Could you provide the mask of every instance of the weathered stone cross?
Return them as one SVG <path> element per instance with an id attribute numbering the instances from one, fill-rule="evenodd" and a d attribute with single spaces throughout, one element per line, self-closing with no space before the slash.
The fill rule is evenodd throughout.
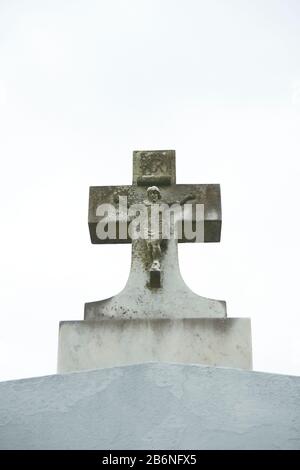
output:
<path id="1" fill-rule="evenodd" d="M 59 373 L 85 369 L 92 369 L 144 362 L 164 362 L 195 363 L 248 369 L 252 367 L 251 340 L 251 323 L 249 318 L 227 318 L 225 302 L 201 297 L 192 292 L 183 281 L 178 265 L 177 242 L 199 241 L 208 242 L 220 242 L 221 221 L 220 185 L 175 185 L 175 152 L 170 150 L 156 151 L 136 151 L 133 155 L 133 186 L 90 187 L 89 212 L 89 226 L 92 243 L 132 243 L 132 263 L 128 280 L 123 291 L 111 298 L 85 304 L 84 321 L 60 321 L 58 364 Z M 174 218 L 167 223 L 171 236 L 165 240 L 165 233 L 159 229 L 155 231 L 153 224 L 143 225 L 154 208 L 173 207 L 174 201 L 179 209 Z M 188 232 L 180 231 L 181 223 L 187 225 L 186 220 L 198 223 L 198 204 L 201 206 L 202 237 L 193 240 Z M 142 237 L 134 238 L 131 226 L 138 226 L 137 219 L 140 224 Z M 139 205 L 143 215 L 140 219 L 136 212 L 132 211 L 132 204 Z M 127 196 L 125 210 L 119 206 L 121 196 Z M 110 220 L 116 230 L 109 231 Z M 107 218 L 103 211 L 104 203 L 108 211 Z M 116 219 L 118 223 L 117 231 L 115 225 Z"/>
<path id="2" fill-rule="evenodd" d="M 105 243 L 132 243 L 132 262 L 130 275 L 124 290 L 116 296 L 105 300 L 85 304 L 85 320 L 94 320 L 107 318 L 143 318 L 226 317 L 226 307 L 225 302 L 204 298 L 193 293 L 185 284 L 180 274 L 177 252 L 177 239 L 173 237 L 166 241 L 151 240 L 147 243 L 143 240 L 132 240 L 128 232 L 129 218 L 126 222 L 127 230 L 120 237 L 121 227 L 121 221 L 117 219 L 116 237 L 103 239 L 98 237 L 97 228 L 100 218 L 97 214 L 97 208 L 102 204 L 116 205 L 120 196 L 126 196 L 129 206 L 133 204 L 149 204 L 155 203 L 158 196 L 163 202 L 169 205 L 176 201 L 182 204 L 188 201 L 192 210 L 190 216 L 192 223 L 196 223 L 195 204 L 202 204 L 204 208 L 204 218 L 203 242 L 219 242 L 221 231 L 221 208 L 220 187 L 216 184 L 184 185 L 176 185 L 175 150 L 163 150 L 161 151 L 134 151 L 133 156 L 133 184 L 129 186 L 106 186 L 90 188 L 89 209 L 89 228 L 92 243 L 98 244 Z M 182 236 L 178 238 L 179 242 L 199 241 L 196 239 L 187 239 L 182 229 Z M 181 223 L 185 222 L 182 217 Z"/>

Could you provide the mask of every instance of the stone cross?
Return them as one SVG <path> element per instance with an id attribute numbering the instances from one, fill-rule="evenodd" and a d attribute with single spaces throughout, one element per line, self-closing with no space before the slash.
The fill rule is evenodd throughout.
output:
<path id="1" fill-rule="evenodd" d="M 185 284 L 180 274 L 177 251 L 177 242 L 198 242 L 198 237 L 187 238 L 183 226 L 186 221 L 185 211 L 176 223 L 181 226 L 181 230 L 167 240 L 162 240 L 160 236 L 151 236 L 151 225 L 146 239 L 133 239 L 130 232 L 130 225 L 132 218 L 116 212 L 114 236 L 99 237 L 97 229 L 101 220 L 98 208 L 105 205 L 116 209 L 121 197 L 126 197 L 127 207 L 142 205 L 147 211 L 159 203 L 169 206 L 175 203 L 180 205 L 189 204 L 188 218 L 193 229 L 197 221 L 197 205 L 203 207 L 203 231 L 202 242 L 219 242 L 221 233 L 221 207 L 220 186 L 216 184 L 176 184 L 175 150 L 133 151 L 133 185 L 91 187 L 89 199 L 89 227 L 92 244 L 115 243 L 132 243 L 132 261 L 130 275 L 124 290 L 114 297 L 101 301 L 86 303 L 85 308 L 85 320 L 94 320 L 106 318 L 156 318 L 193 317 L 197 318 L 226 317 L 226 302 L 204 298 L 193 293 Z"/>
<path id="2" fill-rule="evenodd" d="M 175 152 L 171 150 L 156 151 L 137 151 L 133 153 L 133 184 L 126 186 L 90 187 L 89 210 L 89 227 L 92 243 L 132 243 L 132 255 L 131 268 L 127 283 L 121 292 L 110 298 L 85 304 L 84 321 L 60 321 L 58 357 L 58 373 L 87 369 L 92 369 L 147 362 L 161 362 L 202 364 L 252 369 L 251 338 L 251 323 L 249 318 L 227 318 L 225 302 L 206 298 L 195 294 L 187 286 L 181 276 L 178 263 L 178 242 L 219 242 L 221 230 L 221 202 L 219 185 L 213 184 L 177 185 L 175 175 Z M 189 224 L 196 226 L 195 234 L 184 230 Z M 173 218 L 164 218 L 176 206 Z M 99 263 L 99 282 L 104 274 Z M 206 271 L 199 265 L 199 272 L 204 276 Z M 114 259 L 114 265 L 118 272 L 118 260 Z M 166 227 L 170 229 L 168 238 L 165 232 Z M 152 217 L 154 211 L 158 213 L 157 219 Z M 200 238 L 197 227 L 200 218 Z M 202 210 L 199 217 L 199 205 Z"/>

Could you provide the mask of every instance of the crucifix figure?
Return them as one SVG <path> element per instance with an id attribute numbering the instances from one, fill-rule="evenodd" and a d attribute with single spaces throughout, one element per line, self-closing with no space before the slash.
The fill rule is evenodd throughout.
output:
<path id="1" fill-rule="evenodd" d="M 181 206 L 190 200 L 195 199 L 195 195 L 187 195 L 180 201 L 175 201 L 160 203 L 161 197 L 161 190 L 156 186 L 147 187 L 147 198 L 144 202 L 145 206 L 147 209 L 147 227 L 145 235 L 145 238 L 148 250 L 152 260 L 152 264 L 150 268 L 150 285 L 153 287 L 160 287 L 160 277 L 161 259 L 162 251 L 161 246 L 164 240 L 164 234 L 162 228 L 162 224 L 165 222 L 167 210 L 171 206 L 177 205 Z M 157 214 L 157 227 L 153 227 L 155 220 L 152 214 L 155 210 Z M 174 235 L 174 228 L 172 231 L 170 226 L 168 226 L 169 232 L 165 234 L 171 237 L 171 230 Z"/>
<path id="2" fill-rule="evenodd" d="M 147 214 L 148 224 L 146 236 L 146 240 L 147 248 L 149 252 L 152 259 L 152 264 L 150 270 L 155 271 L 160 271 L 161 247 L 161 231 L 156 235 L 151 228 L 151 208 L 156 205 L 157 205 L 158 201 L 161 197 L 160 190 L 156 186 L 152 186 L 147 188 L 147 200 L 144 201 L 144 203 L 147 208 Z"/>
<path id="3" fill-rule="evenodd" d="M 178 264 L 177 243 L 190 242 L 219 242 L 221 231 L 221 209 L 220 186 L 215 184 L 176 185 L 175 150 L 163 150 L 161 151 L 134 151 L 133 156 L 133 184 L 129 186 L 106 186 L 90 188 L 89 209 L 89 227 L 92 244 L 117 243 L 132 243 L 132 260 L 129 278 L 123 291 L 115 296 L 105 300 L 87 303 L 85 307 L 85 320 L 93 320 L 116 317 L 127 318 L 170 318 L 178 316 L 201 317 L 226 317 L 226 307 L 225 302 L 198 296 L 187 287 L 181 276 Z M 97 229 L 101 220 L 98 209 L 103 204 L 113 208 L 117 206 L 118 199 L 126 196 L 126 215 L 116 212 L 114 217 L 115 229 L 112 236 L 108 232 L 106 237 L 100 237 Z M 171 236 L 166 238 L 162 236 L 161 226 L 154 232 L 151 211 L 155 208 L 162 213 L 175 204 L 180 207 L 180 216 L 170 226 Z M 146 228 L 143 237 L 133 237 L 133 222 L 137 228 L 137 218 L 130 211 L 135 205 L 145 209 Z M 197 206 L 203 207 L 203 235 L 201 240 L 195 236 L 187 236 L 184 225 L 188 221 L 192 229 L 197 225 Z M 188 211 L 182 211 L 185 207 L 188 202 Z"/>

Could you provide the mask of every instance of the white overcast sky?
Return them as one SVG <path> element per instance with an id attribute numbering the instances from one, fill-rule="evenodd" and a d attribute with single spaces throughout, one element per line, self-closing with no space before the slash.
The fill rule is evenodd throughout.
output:
<path id="1" fill-rule="evenodd" d="M 109 297 L 122 289 L 127 279 L 130 265 L 130 245 L 95 246 L 90 243 L 87 223 L 88 191 L 89 185 L 131 184 L 133 149 L 173 148 L 177 151 L 177 183 L 221 183 L 223 224 L 221 244 L 187 244 L 179 247 L 180 265 L 185 282 L 198 294 L 227 301 L 228 316 L 252 318 L 254 370 L 300 375 L 300 315 L 299 286 L 300 247 L 300 154 L 300 2 L 296 0 L 64 0 L 0 0 L 0 206 L 1 220 L 0 243 L 0 380 L 56 373 L 59 320 L 82 320 L 84 302 Z"/>

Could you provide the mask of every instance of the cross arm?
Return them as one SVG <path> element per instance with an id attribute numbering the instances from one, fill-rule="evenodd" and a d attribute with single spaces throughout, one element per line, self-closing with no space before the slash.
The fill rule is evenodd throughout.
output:
<path id="1" fill-rule="evenodd" d="M 220 184 L 178 184 L 176 185 L 172 185 L 167 189 L 166 202 L 171 205 L 176 203 L 183 206 L 187 204 L 191 206 L 192 212 L 190 217 L 192 221 L 192 227 L 194 231 L 196 227 L 196 204 L 203 204 L 204 232 L 204 237 L 203 242 L 220 242 L 221 234 L 222 215 L 221 208 L 221 203 Z M 184 230 L 182 230 L 183 237 L 178 239 L 179 242 L 192 242 L 197 240 L 187 240 L 184 236 Z"/>
<path id="2" fill-rule="evenodd" d="M 133 204 L 140 204 L 144 202 L 147 197 L 147 187 L 135 185 L 125 185 L 123 186 L 96 186 L 90 187 L 89 204 L 89 212 L 88 221 L 91 240 L 92 244 L 119 243 L 131 243 L 131 239 L 128 233 L 128 225 L 131 221 L 127 218 L 127 233 L 125 238 L 119 236 L 120 221 L 118 211 L 119 196 L 127 196 L 127 207 Z M 185 204 L 186 203 L 191 205 L 191 218 L 194 229 L 196 222 L 196 204 L 204 204 L 204 242 L 219 242 L 221 233 L 221 202 L 220 187 L 218 184 L 182 185 L 171 184 L 173 185 L 160 187 L 161 201 L 170 205 L 177 203 Z M 97 208 L 103 204 L 109 204 L 116 208 L 116 236 L 113 240 L 109 238 L 101 239 L 97 236 L 97 224 L 101 220 L 101 216 L 97 215 Z M 183 236 L 177 241 L 184 242 L 197 241 L 195 240 L 186 240 L 182 230 Z"/>
<path id="3" fill-rule="evenodd" d="M 88 222 L 91 241 L 94 244 L 131 243 L 131 239 L 128 235 L 124 238 L 119 236 L 119 220 L 117 212 L 120 196 L 127 196 L 127 205 L 132 204 L 138 200 L 135 194 L 132 190 L 132 186 L 126 185 L 122 185 L 120 186 L 94 186 L 90 187 L 89 196 L 89 203 Z M 110 205 L 116 209 L 116 238 L 112 238 L 100 239 L 97 234 L 97 226 L 102 217 L 101 215 L 97 215 L 98 209 L 102 205 Z"/>

